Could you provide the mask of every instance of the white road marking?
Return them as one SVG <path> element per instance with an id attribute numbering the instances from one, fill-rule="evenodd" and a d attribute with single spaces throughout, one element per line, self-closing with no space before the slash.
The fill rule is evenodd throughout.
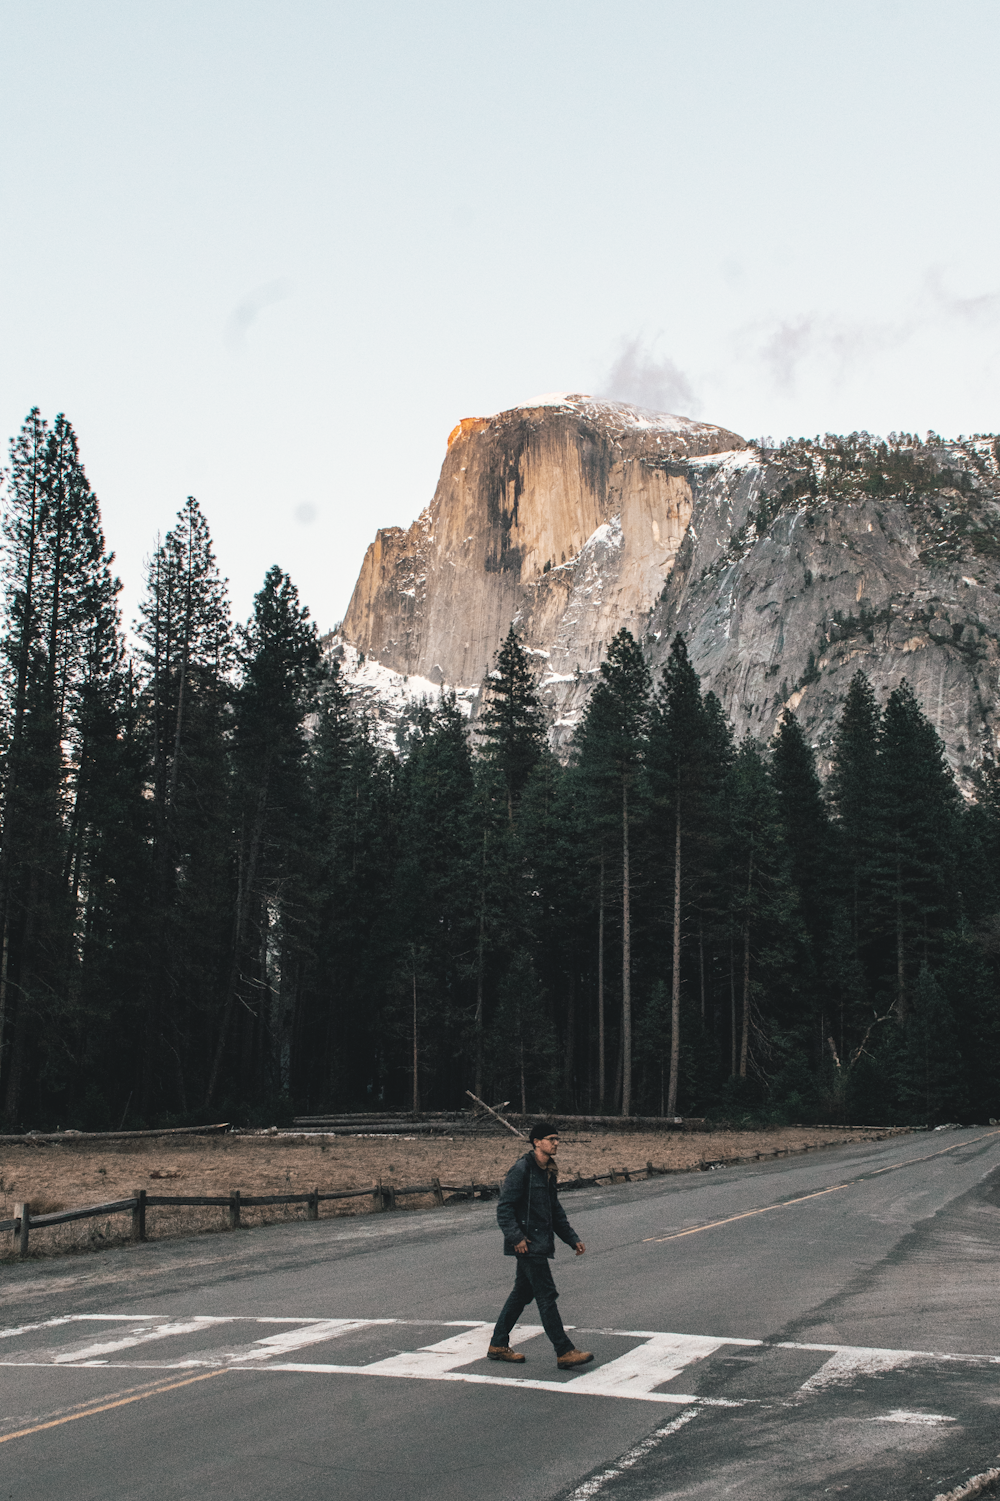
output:
<path id="1" fill-rule="evenodd" d="M 160 1324 L 148 1329 L 141 1329 L 122 1338 L 88 1345 L 80 1349 L 55 1355 L 52 1363 L 58 1365 L 91 1362 L 95 1359 L 152 1341 L 156 1341 L 194 1332 L 198 1332 L 215 1324 L 231 1322 L 228 1318 L 220 1318 L 209 1316 L 196 1316 L 186 1322 Z"/>
<path id="2" fill-rule="evenodd" d="M 429 1379 L 481 1385 L 513 1386 L 525 1389 L 577 1394 L 577 1378 L 562 1382 L 550 1380 L 518 1377 L 508 1377 L 444 1369 Z M 742 1401 L 700 1397 L 691 1394 L 651 1393 L 612 1390 L 593 1394 L 598 1396 L 619 1397 L 665 1405 L 691 1405 L 733 1408 L 748 1405 L 749 1399 Z M 412 1373 L 400 1368 L 378 1370 L 373 1366 L 312 1364 L 288 1362 L 263 1366 L 264 1370 L 322 1374 L 350 1375 L 356 1377 L 369 1375 L 397 1377 L 406 1377 Z"/>
<path id="3" fill-rule="evenodd" d="M 799 1389 L 800 1393 L 810 1393 L 820 1391 L 834 1385 L 843 1384 L 858 1377 L 869 1376 L 897 1368 L 910 1362 L 918 1352 L 906 1350 L 896 1351 L 876 1348 L 856 1347 L 847 1347 L 837 1350 Z"/>
<path id="4" fill-rule="evenodd" d="M 587 1501 L 601 1491 L 605 1485 L 636 1465 L 666 1438 L 698 1416 L 698 1409 L 693 1407 L 639 1443 L 619 1458 L 614 1465 L 583 1483 L 571 1493 L 569 1501 Z"/>
<path id="5" fill-rule="evenodd" d="M 461 1333 L 411 1352 L 403 1352 L 360 1368 L 369 1375 L 427 1377 L 434 1378 L 446 1372 L 481 1359 L 485 1356 L 493 1324 L 482 1322 Z M 514 1335 L 518 1344 L 536 1337 L 543 1332 L 541 1327 L 524 1326 L 517 1329 Z"/>
<path id="6" fill-rule="evenodd" d="M 710 1337 L 660 1334 L 654 1336 L 616 1359 L 601 1365 L 576 1378 L 573 1384 L 576 1392 L 610 1396 L 635 1396 L 652 1393 L 657 1386 L 675 1378 L 689 1365 L 712 1354 L 729 1341 Z"/>
<path id="7" fill-rule="evenodd" d="M 214 1316 L 201 1315 L 179 1320 L 163 1315 L 68 1315 L 0 1331 L 0 1339 L 25 1338 L 24 1348 L 8 1345 L 0 1367 L 103 1368 L 164 1371 L 197 1367 L 334 1375 L 450 1381 L 649 1402 L 699 1411 L 707 1407 L 735 1408 L 756 1403 L 754 1398 L 731 1399 L 657 1390 L 693 1365 L 725 1347 L 809 1351 L 827 1357 L 816 1372 L 789 1394 L 794 1400 L 815 1397 L 850 1382 L 918 1363 L 961 1363 L 980 1366 L 1000 1364 L 1000 1357 L 785 1341 L 772 1343 L 744 1337 L 704 1336 L 645 1330 L 575 1330 L 582 1343 L 599 1343 L 599 1338 L 639 1340 L 636 1346 L 612 1358 L 559 1379 L 512 1373 L 521 1366 L 494 1371 L 467 1369 L 485 1361 L 491 1324 L 476 1320 Z M 364 1364 L 299 1361 L 287 1358 L 299 1350 L 379 1326 L 399 1329 L 399 1343 L 405 1343 L 409 1329 L 452 1330 L 441 1340 Z M 233 1333 L 268 1327 L 275 1330 L 243 1344 L 183 1350 L 173 1359 L 156 1359 L 151 1349 L 138 1359 L 112 1359 L 125 1352 L 169 1340 L 174 1345 L 184 1334 L 201 1334 L 217 1325 L 231 1327 Z M 106 1338 L 70 1346 L 32 1346 L 30 1335 L 59 1326 L 91 1324 L 95 1320 L 120 1326 Z M 956 1421 L 947 1415 L 897 1409 L 864 1420 L 936 1427 Z M 512 1333 L 516 1345 L 536 1340 L 543 1332 L 539 1325 L 518 1325 Z M 674 1429 L 670 1424 L 656 1432 L 661 1436 Z M 674 1423 L 691 1420 L 683 1413 Z"/>
<path id="8" fill-rule="evenodd" d="M 234 1361 L 269 1360 L 308 1345 L 327 1341 L 352 1331 L 367 1327 L 375 1321 L 364 1319 L 328 1319 L 312 1321 L 305 1325 L 268 1336 L 254 1342 L 253 1346 L 233 1353 L 229 1358 Z"/>
<path id="9" fill-rule="evenodd" d="M 74 1321 L 76 1316 L 64 1316 L 36 1323 L 28 1324 L 22 1326 L 0 1330 L 0 1338 L 10 1338 L 41 1329 L 56 1327 Z"/>
<path id="10" fill-rule="evenodd" d="M 957 1420 L 947 1415 L 925 1413 L 901 1409 L 897 1409 L 885 1414 L 866 1419 L 871 1422 L 887 1422 L 925 1426 L 938 1426 L 949 1423 L 953 1423 Z"/>

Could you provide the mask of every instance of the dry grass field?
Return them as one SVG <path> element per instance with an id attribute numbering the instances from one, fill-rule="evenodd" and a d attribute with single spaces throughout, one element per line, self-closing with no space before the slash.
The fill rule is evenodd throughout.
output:
<path id="1" fill-rule="evenodd" d="M 428 1183 L 437 1176 L 446 1190 L 473 1183 L 496 1184 L 526 1146 L 512 1137 L 374 1138 L 287 1135 L 198 1136 L 101 1142 L 6 1144 L 0 1163 L 0 1220 L 13 1216 L 15 1203 L 27 1201 L 36 1215 L 119 1199 L 142 1187 L 155 1194 L 222 1195 L 238 1189 L 246 1196 L 372 1187 L 378 1182 L 397 1188 Z M 708 1163 L 743 1160 L 853 1141 L 880 1139 L 892 1131 L 790 1127 L 756 1131 L 594 1133 L 566 1133 L 558 1157 L 561 1180 L 644 1168 L 648 1160 L 661 1169 L 694 1169 Z M 33 1256 L 92 1250 L 126 1240 L 130 1228 L 128 1214 L 34 1230 L 30 1243 Z M 150 1239 L 222 1231 L 229 1224 L 225 1208 L 149 1207 L 146 1231 Z M 304 1218 L 305 1205 L 243 1209 L 244 1225 Z M 319 1205 L 322 1218 L 372 1212 L 373 1200 L 367 1197 Z M 403 1212 L 433 1205 L 430 1194 L 401 1199 Z M 13 1255 L 12 1237 L 4 1235 L 0 1260 Z"/>

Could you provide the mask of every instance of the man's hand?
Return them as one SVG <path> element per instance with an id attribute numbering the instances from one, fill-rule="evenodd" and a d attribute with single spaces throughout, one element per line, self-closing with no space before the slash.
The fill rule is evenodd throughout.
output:
<path id="1" fill-rule="evenodd" d="M 516 1253 L 520 1255 L 527 1254 L 529 1242 L 525 1236 L 520 1242 L 516 1243 L 514 1248 Z"/>
<path id="2" fill-rule="evenodd" d="M 584 1243 L 578 1241 L 575 1245 L 575 1254 L 578 1256 L 585 1254 L 586 1248 Z"/>

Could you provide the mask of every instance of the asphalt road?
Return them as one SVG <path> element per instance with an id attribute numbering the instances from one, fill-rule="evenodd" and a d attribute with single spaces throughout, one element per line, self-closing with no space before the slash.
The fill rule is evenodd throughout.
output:
<path id="1" fill-rule="evenodd" d="M 736 1497 L 751 1501 L 843 1494 L 851 1501 L 927 1501 L 1000 1462 L 1000 1129 L 971 1127 L 767 1163 L 564 1195 L 570 1220 L 589 1248 L 581 1259 L 561 1250 L 555 1268 L 564 1319 L 598 1361 L 576 1374 L 562 1373 L 536 1324 L 521 1331 L 527 1365 L 506 1367 L 484 1360 L 488 1334 L 512 1277 L 490 1205 L 281 1226 L 5 1267 L 0 1272 L 0 1498 L 173 1501 L 223 1493 L 235 1501 L 459 1501 L 496 1495 L 506 1501 Z"/>

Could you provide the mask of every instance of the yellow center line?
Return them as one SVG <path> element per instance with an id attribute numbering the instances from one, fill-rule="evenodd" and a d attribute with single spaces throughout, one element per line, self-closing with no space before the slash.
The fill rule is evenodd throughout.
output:
<path id="1" fill-rule="evenodd" d="M 972 1145 L 1000 1134 L 999 1130 L 986 1133 L 982 1136 L 968 1141 L 957 1142 L 948 1147 L 935 1152 L 877 1169 L 832 1187 L 711 1222 L 659 1237 L 645 1237 L 642 1243 L 662 1243 L 720 1227 L 750 1217 L 754 1217 L 806 1201 L 827 1194 L 840 1191 L 881 1173 L 900 1169 L 944 1155 L 962 1146 Z"/>
<path id="2" fill-rule="evenodd" d="M 74 1421 L 114 1409 L 224 1374 L 228 1374 L 228 1367 L 204 1373 L 165 1385 L 160 1384 L 149 1390 L 115 1400 L 104 1402 L 100 1405 L 92 1406 L 83 1411 L 76 1412 L 31 1426 L 5 1435 L 0 1435 L 0 1444 Z"/>
<path id="3" fill-rule="evenodd" d="M 735 1215 L 718 1221 L 687 1229 L 664 1236 L 644 1238 L 644 1243 L 658 1243 L 687 1236 L 734 1222 L 744 1218 L 757 1216 L 801 1202 L 804 1199 L 795 1199 L 789 1201 L 785 1201 Z M 811 1199 L 822 1194 L 836 1192 L 849 1186 L 847 1183 L 802 1197 Z"/>

